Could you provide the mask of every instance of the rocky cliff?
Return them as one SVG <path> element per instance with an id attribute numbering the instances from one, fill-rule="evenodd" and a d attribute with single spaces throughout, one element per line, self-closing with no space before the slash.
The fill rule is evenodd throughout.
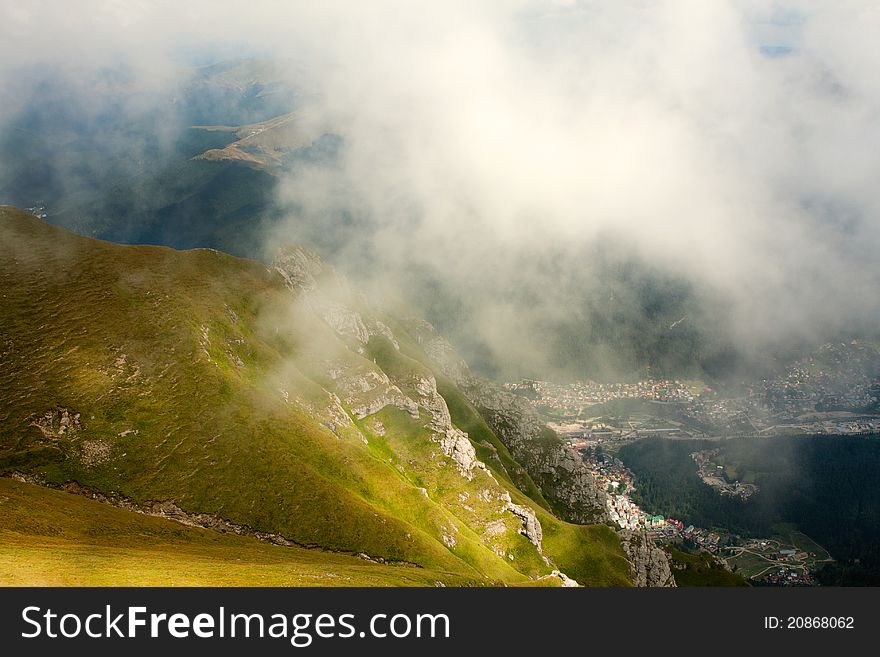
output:
<path id="1" fill-rule="evenodd" d="M 310 251 L 301 247 L 287 247 L 281 251 L 273 262 L 273 268 L 303 305 L 320 318 L 354 351 L 362 355 L 364 359 L 353 359 L 338 355 L 328 356 L 326 346 L 312 358 L 312 366 L 328 379 L 328 396 L 347 407 L 356 421 L 365 421 L 374 433 L 384 434 L 385 426 L 378 418 L 383 410 L 390 407 L 404 411 L 414 421 L 423 427 L 453 468 L 467 481 L 480 484 L 478 500 L 489 512 L 483 522 L 468 522 L 474 530 L 482 534 L 485 543 L 495 545 L 509 532 L 525 537 L 537 552 L 545 567 L 552 568 L 553 563 L 543 550 L 541 524 L 534 510 L 528 506 L 514 503 L 509 492 L 500 485 L 489 468 L 479 459 L 467 433 L 455 426 L 445 399 L 438 391 L 436 378 L 427 367 L 401 353 L 399 342 L 391 329 L 378 318 L 365 299 L 352 291 L 345 280 Z M 441 540 L 452 551 L 458 546 L 460 527 L 452 521 L 441 526 Z M 475 503 L 467 490 L 460 492 L 461 506 L 472 515 Z M 549 576 L 558 578 L 567 586 L 576 585 L 576 581 L 554 568 Z M 497 555 L 515 560 L 513 553 L 495 547 Z M 555 464 L 544 464 L 545 472 L 555 472 Z M 528 426 L 524 418 L 516 426 Z M 527 446 L 523 444 L 523 454 L 527 454 Z"/>
<path id="2" fill-rule="evenodd" d="M 392 313 L 378 312 L 315 254 L 298 247 L 283 249 L 272 267 L 208 250 L 176 251 L 154 247 L 116 245 L 73 235 L 17 210 L 0 206 L 0 285 L 4 293 L 0 353 L 0 475 L 17 473 L 38 484 L 88 495 L 105 506 L 122 499 L 124 509 L 205 526 L 216 532 L 243 533 L 328 554 L 367 555 L 370 563 L 414 564 L 440 582 L 476 581 L 487 585 L 524 584 L 534 580 L 553 585 L 625 586 L 632 583 L 629 561 L 610 526 L 571 524 L 558 519 L 537 486 L 461 390 L 417 344 Z M 532 439 L 529 418 L 487 398 L 483 405 L 510 419 L 509 441 Z M 560 476 L 562 456 L 547 451 L 529 467 Z"/>
<path id="3" fill-rule="evenodd" d="M 532 404 L 524 398 L 507 392 L 471 374 L 467 365 L 451 345 L 424 320 L 409 318 L 405 326 L 415 337 L 421 347 L 443 372 L 462 389 L 472 404 L 480 411 L 514 456 L 534 480 L 559 516 L 576 523 L 595 523 L 608 521 L 604 494 L 592 474 L 581 461 L 540 419 Z M 645 533 L 619 530 L 618 534 L 631 565 L 631 575 L 636 586 L 676 586 L 667 555 Z"/>
<path id="4" fill-rule="evenodd" d="M 535 481 L 556 512 L 566 520 L 582 524 L 606 521 L 605 494 L 599 488 L 592 474 L 577 457 L 541 420 L 529 401 L 500 389 L 491 383 L 472 375 L 467 366 L 447 341 L 438 334 L 429 323 L 418 319 L 407 319 L 406 326 L 428 356 L 434 361 L 444 374 L 454 381 L 497 433 L 516 459 Z"/>
<path id="5" fill-rule="evenodd" d="M 633 580 L 636 586 L 643 587 L 672 587 L 676 586 L 667 554 L 661 549 L 642 531 L 620 530 L 618 534 L 621 540 L 621 544 L 633 568 Z"/>

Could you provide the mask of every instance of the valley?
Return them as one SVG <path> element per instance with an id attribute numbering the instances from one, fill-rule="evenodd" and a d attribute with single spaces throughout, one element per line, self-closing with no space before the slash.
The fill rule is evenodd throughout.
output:
<path id="1" fill-rule="evenodd" d="M 880 353 L 870 275 L 855 275 L 844 262 L 871 273 L 871 252 L 847 251 L 837 264 L 849 301 L 809 235 L 789 262 L 750 236 L 730 264 L 765 256 L 773 278 L 746 267 L 730 276 L 708 254 L 728 243 L 711 232 L 700 248 L 683 248 L 696 233 L 681 207 L 628 208 L 629 183 L 653 176 L 626 171 L 607 206 L 621 215 L 609 224 L 582 212 L 584 181 L 528 170 L 508 170 L 508 146 L 522 130 L 479 146 L 499 111 L 464 133 L 432 114 L 439 97 L 409 116 L 431 94 L 374 99 L 387 73 L 351 98 L 296 59 L 269 57 L 260 50 L 227 58 L 192 52 L 175 60 L 170 81 L 144 88 L 130 62 L 84 70 L 36 62 L 7 92 L 15 101 L 0 127 L 0 201 L 0 326 L 0 499 L 7 506 L 0 582 L 80 584 L 475 585 L 497 586 L 860 585 L 879 581 L 875 445 L 880 431 Z M 797 198 L 790 206 L 834 214 L 839 207 Z M 503 154 L 482 172 L 476 152 Z M 551 222 L 546 240 L 530 229 Z M 803 316 L 789 323 L 789 301 Z"/>
<path id="2" fill-rule="evenodd" d="M 809 586 L 839 582 L 833 573 L 854 565 L 871 582 L 877 558 L 877 541 L 872 524 L 880 506 L 869 491 L 876 478 L 878 415 L 878 353 L 875 344 L 855 342 L 848 344 L 828 344 L 773 376 L 716 391 L 702 382 L 652 380 L 629 383 L 576 382 L 565 385 L 534 381 L 504 384 L 506 389 L 533 400 L 550 424 L 584 460 L 606 492 L 609 516 L 623 528 L 646 530 L 658 544 L 669 546 L 673 561 L 701 571 L 713 582 L 711 569 L 681 556 L 690 551 L 756 585 Z M 832 481 L 845 480 L 847 487 L 832 491 Z M 826 473 L 822 464 L 835 462 L 835 474 Z M 827 400 L 838 400 L 832 410 Z"/>
<path id="3" fill-rule="evenodd" d="M 634 484 L 629 493 L 641 506 L 666 515 L 666 526 L 657 533 L 658 540 L 708 552 L 757 585 L 841 585 L 843 573 L 855 573 L 864 584 L 876 581 L 878 560 L 876 521 L 880 506 L 873 483 L 880 463 L 880 444 L 876 435 L 864 437 L 810 436 L 728 440 L 709 443 L 699 441 L 732 467 L 737 467 L 758 489 L 748 496 L 726 495 L 702 480 L 691 455 L 694 442 L 648 438 L 624 446 L 617 454 L 632 470 Z"/>

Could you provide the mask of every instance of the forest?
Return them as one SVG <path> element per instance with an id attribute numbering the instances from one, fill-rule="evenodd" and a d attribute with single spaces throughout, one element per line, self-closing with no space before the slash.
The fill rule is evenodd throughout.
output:
<path id="1" fill-rule="evenodd" d="M 820 582 L 832 585 L 880 585 L 880 441 L 880 437 L 797 436 L 760 439 L 731 439 L 720 443 L 716 441 L 680 441 L 657 438 L 646 439 L 624 446 L 617 455 L 636 475 L 636 490 L 632 492 L 633 499 L 648 512 L 662 514 L 700 527 L 724 529 L 742 536 L 768 536 L 779 522 L 791 523 L 828 549 L 837 562 L 819 572 Z M 717 462 L 741 479 L 759 485 L 759 491 L 747 501 L 722 496 L 698 477 L 696 465 L 690 455 L 695 451 L 721 447 Z"/>

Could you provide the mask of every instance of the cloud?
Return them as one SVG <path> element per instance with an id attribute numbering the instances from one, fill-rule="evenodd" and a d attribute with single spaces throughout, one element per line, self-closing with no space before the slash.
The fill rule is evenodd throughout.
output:
<path id="1" fill-rule="evenodd" d="M 764 9 L 764 3 L 531 3 L 430 7 L 362 16 L 335 48 L 336 67 L 322 78 L 326 109 L 347 139 L 341 167 L 323 170 L 326 185 L 317 178 L 291 180 L 288 196 L 301 204 L 313 188 L 321 191 L 310 211 L 365 216 L 375 226 L 370 247 L 408 267 L 415 262 L 431 267 L 479 302 L 471 306 L 483 312 L 464 328 L 485 335 L 491 345 L 521 353 L 535 349 L 537 317 L 578 312 L 577 291 L 590 287 L 595 268 L 581 259 L 586 249 L 605 240 L 625 247 L 631 256 L 687 281 L 723 307 L 727 333 L 737 346 L 750 347 L 821 337 L 877 321 L 878 198 L 872 182 L 878 143 L 878 84 L 868 64 L 878 52 L 870 37 L 880 17 L 868 4 Z M 543 258 L 560 258 L 571 281 L 542 278 Z M 504 287 L 540 291 L 534 306 L 523 307 L 504 294 Z"/>
<path id="2" fill-rule="evenodd" d="M 596 313 L 612 315 L 626 302 L 642 322 L 653 321 L 637 294 L 603 281 L 631 261 L 653 276 L 683 284 L 698 305 L 688 320 L 746 350 L 829 336 L 875 324 L 879 316 L 880 197 L 875 183 L 880 143 L 880 84 L 874 70 L 880 14 L 874 3 L 656 2 L 333 2 L 166 3 L 125 2 L 1 4 L 5 34 L 0 50 L 6 71 L 28 51 L 21 35 L 31 35 L 41 45 L 25 58 L 82 57 L 86 66 L 119 57 L 131 62 L 145 88 L 166 88 L 175 78 L 180 52 L 256 52 L 300 62 L 316 92 L 313 100 L 323 125 L 344 138 L 336 161 L 298 165 L 282 186 L 279 201 L 289 209 L 289 221 L 266 240 L 297 239 L 318 243 L 378 296 L 401 296 L 430 314 L 433 299 L 418 296 L 431 288 L 444 296 L 445 322 L 459 340 L 478 342 L 492 354 L 526 362 L 535 370 L 559 354 L 546 338 L 560 322 L 595 326 Z M 584 335 L 584 343 L 601 350 L 599 337 Z M 611 294 L 613 308 L 598 304 Z"/>

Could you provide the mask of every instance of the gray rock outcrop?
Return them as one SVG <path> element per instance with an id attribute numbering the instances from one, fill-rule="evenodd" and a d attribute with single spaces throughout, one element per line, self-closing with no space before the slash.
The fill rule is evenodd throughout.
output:
<path id="1" fill-rule="evenodd" d="M 365 302 L 351 290 L 346 280 L 316 254 L 302 246 L 289 246 L 280 250 L 273 261 L 272 268 L 283 277 L 288 288 L 300 295 L 309 307 L 338 334 L 353 341 L 363 347 L 372 335 L 381 335 L 390 340 L 396 349 L 400 346 L 388 327 L 379 320 L 364 317 L 356 308 Z"/>
<path id="2" fill-rule="evenodd" d="M 542 554 L 542 539 L 543 537 L 541 524 L 537 518 L 534 510 L 529 507 L 508 502 L 506 509 L 522 520 L 523 526 L 521 532 L 537 548 L 538 552 Z"/>
<path id="3" fill-rule="evenodd" d="M 561 587 L 565 588 L 568 587 L 578 587 L 580 586 L 578 582 L 560 571 L 555 570 L 550 574 L 557 577 L 561 580 Z"/>
<path id="4" fill-rule="evenodd" d="M 668 555 L 653 542 L 644 531 L 619 530 L 618 534 L 621 541 L 621 545 L 631 564 L 633 583 L 639 587 L 674 587 L 676 584 L 670 567 Z"/>
<path id="5" fill-rule="evenodd" d="M 598 486 L 592 474 L 570 449 L 544 425 L 529 401 L 500 389 L 489 382 L 471 375 L 467 366 L 447 341 L 438 334 L 428 322 L 418 319 L 407 319 L 404 324 L 426 353 L 437 365 L 443 373 L 454 381 L 495 431 L 516 459 L 525 469 L 560 515 L 570 521 L 580 523 L 604 522 L 607 518 L 605 494 Z"/>
<path id="6" fill-rule="evenodd" d="M 439 394 L 434 377 L 416 375 L 393 381 L 382 370 L 354 367 L 341 361 L 326 363 L 327 374 L 334 382 L 339 398 L 330 393 L 337 402 L 341 401 L 359 421 L 373 415 L 389 405 L 405 411 L 413 418 L 420 418 L 420 407 L 430 415 L 430 428 L 443 453 L 452 460 L 461 475 L 470 480 L 476 467 L 492 475 L 478 458 L 467 434 L 453 425 L 445 399 Z M 353 341 L 361 353 L 372 336 L 381 336 L 398 350 L 400 345 L 389 327 L 371 315 L 364 302 L 356 298 L 343 278 L 311 251 L 301 246 L 283 248 L 273 261 L 273 267 L 284 279 L 288 288 L 298 294 L 310 310 L 316 314 L 341 337 Z M 342 421 L 331 420 L 334 429 Z M 364 313 L 355 310 L 353 306 L 363 307 Z M 337 409 L 331 404 L 331 413 Z"/>
<path id="7" fill-rule="evenodd" d="M 560 518 L 583 524 L 608 521 L 605 494 L 583 462 L 543 423 L 531 403 L 473 375 L 452 346 L 425 320 L 405 319 L 402 327 L 447 378 L 452 380 L 500 438 L 522 469 L 517 471 L 526 481 L 530 476 Z M 479 459 L 467 434 L 453 425 L 448 407 L 428 369 L 413 368 L 412 374 L 395 374 L 393 380 L 373 364 L 327 363 L 327 372 L 337 391 L 331 393 L 332 429 L 345 423 L 343 404 L 356 419 L 364 419 L 391 405 L 408 412 L 413 418 L 425 417 L 420 411 L 427 411 L 429 429 L 444 455 L 450 459 L 461 475 L 471 480 L 476 468 L 493 475 Z M 316 255 L 301 247 L 284 248 L 272 265 L 305 305 L 362 355 L 372 336 L 381 336 L 399 350 L 400 346 L 392 330 L 373 316 L 367 305 L 349 290 L 346 281 Z M 621 544 L 632 565 L 632 579 L 637 586 L 675 586 L 666 553 L 656 547 L 644 532 L 620 532 Z M 521 532 L 543 556 L 541 525 L 532 507 L 514 504 L 505 492 L 502 508 L 521 520 Z M 457 544 L 453 531 L 443 531 L 443 543 L 452 548 Z M 554 570 L 564 586 L 577 586 L 577 582 Z"/>

